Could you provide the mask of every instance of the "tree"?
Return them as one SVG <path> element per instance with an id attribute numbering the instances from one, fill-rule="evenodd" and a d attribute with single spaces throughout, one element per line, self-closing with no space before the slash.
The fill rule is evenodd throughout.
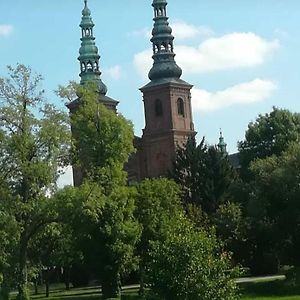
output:
<path id="1" fill-rule="evenodd" d="M 183 190 L 185 203 L 191 203 L 201 207 L 204 212 L 210 214 L 214 213 L 220 204 L 226 202 L 227 195 L 229 187 L 235 178 L 235 173 L 228 160 L 228 157 L 221 152 L 215 147 L 208 147 L 203 139 L 197 147 L 197 145 L 194 136 L 187 141 L 186 145 L 177 150 L 177 156 L 174 165 L 174 169 L 172 175 L 176 182 L 180 184 Z"/>
<path id="2" fill-rule="evenodd" d="M 119 294 L 120 288 L 121 276 L 131 269 L 135 263 L 134 254 L 134 246 L 138 239 L 140 234 L 139 224 L 133 219 L 134 203 L 134 190 L 126 186 L 126 173 L 123 166 L 128 160 L 130 154 L 134 151 L 133 142 L 133 131 L 132 124 L 121 115 L 107 109 L 99 100 L 99 96 L 93 83 L 88 83 L 84 85 L 77 85 L 72 83 L 66 88 L 60 88 L 58 92 L 60 96 L 65 97 L 70 101 L 75 94 L 78 98 L 79 107 L 71 116 L 73 139 L 73 164 L 82 170 L 84 180 L 82 185 L 78 190 L 84 199 L 90 197 L 90 193 L 94 194 L 100 207 L 92 213 L 95 219 L 88 220 L 83 227 L 85 231 L 81 236 L 81 243 L 84 247 L 85 260 L 92 266 L 102 282 L 102 290 L 105 298 L 113 297 Z M 91 239 L 86 239 L 88 232 Z"/>
<path id="3" fill-rule="evenodd" d="M 292 142 L 300 142 L 300 113 L 293 113 L 285 109 L 281 109 L 274 107 L 271 112 L 264 115 L 259 115 L 255 122 L 251 122 L 248 126 L 245 136 L 245 140 L 239 142 L 238 146 L 240 154 L 240 160 L 242 168 L 242 174 L 247 176 L 248 172 L 248 168 L 251 162 L 258 158 L 265 158 L 274 155 L 279 155 L 286 150 L 288 144 Z"/>
<path id="4" fill-rule="evenodd" d="M 140 227 L 133 215 L 134 209 L 134 198 L 135 192 L 133 188 L 122 186 L 114 186 L 109 196 L 104 193 L 105 188 L 100 187 L 96 182 L 86 180 L 80 187 L 68 187 L 58 192 L 56 196 L 56 201 L 60 211 L 63 216 L 69 216 L 65 222 L 71 226 L 74 236 L 74 241 L 77 251 L 82 251 L 84 264 L 97 276 L 101 283 L 103 295 L 105 299 L 119 296 L 121 284 L 121 278 L 133 269 L 137 264 L 137 259 L 134 252 L 135 247 L 140 235 Z"/>
<path id="5" fill-rule="evenodd" d="M 5 198 L 1 199 L 1 204 L 17 223 L 19 230 L 19 238 L 17 244 L 18 251 L 16 264 L 17 268 L 16 280 L 18 288 L 18 300 L 29 299 L 26 292 L 27 276 L 27 261 L 28 244 L 38 231 L 51 221 L 54 216 L 51 207 L 51 199 L 47 196 L 47 192 L 55 187 L 55 183 L 58 176 L 58 168 L 63 166 L 68 157 L 69 143 L 69 129 L 67 116 L 52 105 L 43 102 L 43 92 L 40 88 L 42 77 L 34 74 L 29 67 L 19 64 L 14 68 L 8 66 L 9 78 L 0 78 L 0 96 L 2 103 L 0 110 L 0 125 L 1 137 L 0 148 L 1 156 L 0 161 L 1 179 L 7 187 L 12 199 Z"/>
<path id="6" fill-rule="evenodd" d="M 228 253 L 221 252 L 219 244 L 213 232 L 208 233 L 204 231 L 195 229 L 188 220 L 183 217 L 174 221 L 168 229 L 165 241 L 157 241 L 152 243 L 150 255 L 151 259 L 148 264 L 147 273 L 147 281 L 153 294 L 161 299 L 173 300 L 180 299 L 186 299 L 217 300 L 221 299 L 228 300 L 238 299 L 236 284 L 234 282 L 234 277 L 237 276 L 237 269 L 231 269 L 230 264 L 230 257 Z"/>
<path id="7" fill-rule="evenodd" d="M 248 245 L 247 242 L 247 236 L 249 228 L 248 221 L 245 217 L 243 213 L 242 208 L 240 204 L 231 202 L 229 202 L 220 205 L 216 212 L 213 216 L 212 220 L 212 224 L 215 226 L 217 235 L 222 241 L 226 250 L 232 252 L 233 258 L 236 262 L 240 263 L 244 263 L 244 254 Z"/>
<path id="8" fill-rule="evenodd" d="M 274 266 L 273 269 L 278 268 L 279 264 L 285 264 L 299 266 L 300 264 L 299 253 L 300 241 L 299 237 L 300 207 L 299 201 L 300 193 L 300 147 L 298 143 L 292 143 L 281 155 L 277 156 L 273 155 L 264 159 L 259 159 L 251 163 L 250 169 L 253 174 L 253 179 L 255 188 L 252 192 L 252 196 L 248 204 L 248 215 L 251 217 L 253 230 L 252 237 L 257 245 L 255 254 L 257 261 L 261 261 L 263 267 L 269 261 Z"/>
<path id="9" fill-rule="evenodd" d="M 19 236 L 19 229 L 17 223 L 13 217 L 8 214 L 4 210 L 0 208 L 0 299 L 5 300 L 9 299 L 9 290 L 14 284 L 13 280 L 14 276 L 13 263 L 16 254 L 15 250 Z"/>
<path id="10" fill-rule="evenodd" d="M 174 181 L 162 178 L 160 179 L 147 179 L 136 186 L 137 190 L 135 216 L 142 227 L 142 231 L 140 240 L 137 246 L 137 250 L 140 258 L 139 268 L 140 274 L 140 294 L 144 293 L 144 277 L 145 267 L 148 259 L 150 244 L 153 241 L 159 240 L 163 241 L 168 227 L 170 224 L 170 220 L 179 216 L 183 211 L 180 202 L 180 188 Z"/>
<path id="11" fill-rule="evenodd" d="M 103 186 L 110 187 L 111 178 L 123 180 L 126 179 L 126 175 L 123 171 L 123 166 L 128 160 L 129 155 L 134 151 L 133 142 L 133 127 L 131 122 L 127 120 L 121 115 L 109 110 L 99 101 L 97 92 L 92 82 L 83 86 L 72 83 L 66 88 L 60 87 L 58 93 L 60 96 L 71 100 L 75 95 L 79 95 L 79 108 L 71 115 L 71 119 L 73 136 L 74 164 L 80 166 L 85 177 L 95 180 L 104 180 Z"/>

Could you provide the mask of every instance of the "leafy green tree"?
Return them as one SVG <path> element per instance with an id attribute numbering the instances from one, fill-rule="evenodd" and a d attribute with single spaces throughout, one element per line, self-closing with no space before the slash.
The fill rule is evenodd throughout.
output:
<path id="1" fill-rule="evenodd" d="M 244 259 L 243 254 L 244 254 L 248 245 L 247 240 L 247 236 L 249 228 L 248 221 L 245 217 L 243 213 L 242 208 L 240 204 L 231 202 L 227 202 L 227 203 L 220 205 L 216 212 L 213 216 L 212 220 L 212 224 L 215 226 L 217 235 L 222 241 L 226 250 L 232 252 L 233 258 L 235 261 L 244 264 Z"/>
<path id="2" fill-rule="evenodd" d="M 120 291 L 121 276 L 131 269 L 135 265 L 134 252 L 134 246 L 140 236 L 140 227 L 133 217 L 134 205 L 134 190 L 126 186 L 127 175 L 124 169 L 124 165 L 128 160 L 130 154 L 134 151 L 133 142 L 133 125 L 121 115 L 107 109 L 100 101 L 94 85 L 90 83 L 83 86 L 70 83 L 69 87 L 65 88 L 60 87 L 58 94 L 70 100 L 76 95 L 79 102 L 79 108 L 71 115 L 71 120 L 73 136 L 73 144 L 74 164 L 81 169 L 84 178 L 83 183 L 79 190 L 84 200 L 90 192 L 96 196 L 98 205 L 93 212 L 95 219 L 88 219 L 84 226 L 84 232 L 79 236 L 83 239 L 79 242 L 84 246 L 85 259 L 89 265 L 93 265 L 101 280 L 104 297 L 108 298 L 118 295 Z M 91 238 L 86 240 L 87 232 Z M 82 232 L 78 228 L 78 233 Z"/>
<path id="3" fill-rule="evenodd" d="M 160 179 L 147 179 L 137 185 L 136 207 L 135 212 L 135 216 L 142 227 L 142 232 L 140 240 L 137 246 L 138 252 L 140 259 L 139 267 L 140 275 L 140 294 L 144 293 L 144 275 L 146 263 L 148 259 L 148 252 L 151 241 L 164 240 L 166 230 L 170 224 L 170 220 L 178 217 L 178 215 L 184 213 L 180 204 L 180 188 L 174 181 L 162 178 Z"/>
<path id="4" fill-rule="evenodd" d="M 175 220 L 169 228 L 165 240 L 153 242 L 150 254 L 151 258 L 147 270 L 148 282 L 152 293 L 162 299 L 186 299 L 217 300 L 221 299 L 228 300 L 238 299 L 237 288 L 234 279 L 238 274 L 236 269 L 231 269 L 230 264 L 230 257 L 228 253 L 221 252 L 220 246 L 213 232 L 208 233 L 204 231 L 196 230 L 183 216 L 179 219 Z"/>
<path id="5" fill-rule="evenodd" d="M 57 109 L 52 105 L 43 102 L 43 92 L 40 88 L 41 76 L 33 74 L 30 68 L 19 64 L 14 68 L 8 66 L 9 78 L 0 78 L 0 96 L 2 103 L 0 110 L 0 130 L 1 134 L 0 151 L 1 155 L 0 162 L 1 178 L 9 191 L 10 199 L 5 198 L 1 199 L 1 207 L 5 207 L 7 213 L 11 215 L 17 223 L 19 238 L 17 242 L 17 252 L 15 264 L 17 273 L 16 278 L 18 289 L 18 300 L 29 299 L 26 291 L 27 279 L 27 273 L 28 243 L 33 239 L 37 232 L 55 217 L 51 207 L 51 199 L 47 196 L 47 192 L 55 187 L 55 183 L 58 176 L 58 168 L 63 166 L 68 157 L 69 143 L 69 129 L 67 115 Z"/>
<path id="6" fill-rule="evenodd" d="M 58 204 L 63 215 L 70 213 L 69 217 L 67 221 L 73 229 L 75 242 L 78 250 L 82 251 L 84 263 L 97 275 L 101 282 L 102 290 L 105 299 L 119 296 L 121 284 L 121 278 L 133 269 L 137 264 L 137 259 L 134 253 L 135 245 L 140 235 L 140 227 L 133 215 L 134 211 L 134 198 L 135 192 L 133 188 L 122 186 L 115 186 L 109 195 L 106 195 L 103 188 L 91 181 L 86 181 L 81 186 L 76 188 L 68 187 L 61 191 L 56 195 Z M 65 213 L 62 212 L 65 207 Z"/>
<path id="7" fill-rule="evenodd" d="M 19 229 L 17 223 L 13 217 L 8 214 L 4 210 L 0 208 L 0 299 L 5 300 L 9 299 L 9 293 L 10 287 L 12 287 L 14 283 L 14 274 L 13 265 L 16 253 L 15 248 L 16 250 L 17 243 L 19 236 Z"/>
<path id="8" fill-rule="evenodd" d="M 268 255 L 269 262 L 270 260 L 276 268 L 280 264 L 286 264 L 299 266 L 300 230 L 299 232 L 300 212 L 299 198 L 300 196 L 300 147 L 298 143 L 293 143 L 280 155 L 256 160 L 250 165 L 250 169 L 253 174 L 255 190 L 252 191 L 252 196 L 248 204 L 248 213 L 251 218 L 253 225 L 253 238 L 257 245 L 256 259 L 263 262 L 267 261 L 265 255 Z"/>
<path id="9" fill-rule="evenodd" d="M 287 145 L 291 142 L 300 142 L 300 113 L 293 113 L 288 110 L 274 107 L 272 111 L 264 115 L 259 115 L 255 122 L 250 123 L 246 132 L 244 141 L 240 141 L 238 146 L 240 154 L 240 161 L 242 168 L 242 174 L 246 177 L 248 173 L 248 168 L 251 162 L 258 158 L 265 158 L 274 155 L 279 155 L 286 150 Z"/>
<path id="10" fill-rule="evenodd" d="M 201 207 L 202 211 L 209 214 L 214 213 L 220 204 L 226 202 L 228 190 L 235 177 L 235 173 L 228 160 L 228 157 L 221 152 L 215 147 L 208 147 L 205 143 L 204 139 L 197 145 L 194 137 L 188 140 L 185 146 L 182 147 L 177 150 L 177 155 L 172 176 L 175 180 L 175 181 L 181 185 L 183 190 L 185 203 L 191 203 Z"/>
<path id="11" fill-rule="evenodd" d="M 110 187 L 112 180 L 120 179 L 122 181 L 126 180 L 126 173 L 122 172 L 124 164 L 128 161 L 129 155 L 134 151 L 133 142 L 133 127 L 132 123 L 124 118 L 121 114 L 117 114 L 113 111 L 109 110 L 99 101 L 97 92 L 93 84 L 89 83 L 83 86 L 72 83 L 66 88 L 60 87 L 58 94 L 70 100 L 78 94 L 80 106 L 71 116 L 74 151 L 74 163 L 81 167 L 84 177 L 95 180 L 101 181 L 106 188 Z"/>

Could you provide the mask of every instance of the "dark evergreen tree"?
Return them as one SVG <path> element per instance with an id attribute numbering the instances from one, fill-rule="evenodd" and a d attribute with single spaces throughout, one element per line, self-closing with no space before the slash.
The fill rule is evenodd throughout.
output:
<path id="1" fill-rule="evenodd" d="M 215 147 L 209 147 L 205 142 L 204 137 L 198 146 L 194 137 L 191 137 L 183 147 L 178 148 L 176 160 L 175 159 L 172 175 L 176 182 L 182 186 L 185 204 L 194 204 L 201 207 L 203 211 L 209 214 L 214 213 L 220 204 L 225 202 L 227 198 L 229 188 L 235 177 L 235 173 L 228 160 L 227 154 L 220 151 Z"/>

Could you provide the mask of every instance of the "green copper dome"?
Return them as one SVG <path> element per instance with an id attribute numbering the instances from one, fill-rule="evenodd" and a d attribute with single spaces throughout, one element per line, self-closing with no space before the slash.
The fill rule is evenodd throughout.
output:
<path id="1" fill-rule="evenodd" d="M 175 57 L 174 48 L 173 44 L 174 38 L 171 27 L 169 26 L 166 8 L 167 6 L 167 0 L 154 0 L 152 4 L 154 8 L 154 26 L 152 32 L 152 36 L 151 41 L 153 45 L 153 58 L 154 62 L 148 76 L 151 81 L 168 78 L 178 79 L 182 76 L 182 71 L 180 67 L 176 64 L 174 57 Z"/>
<path id="2" fill-rule="evenodd" d="M 89 81 L 95 82 L 99 93 L 103 95 L 107 94 L 107 87 L 102 81 L 100 77 L 101 73 L 99 69 L 99 61 L 100 57 L 98 53 L 98 49 L 95 43 L 95 38 L 93 35 L 93 30 L 94 24 L 91 16 L 91 12 L 87 5 L 87 0 L 85 0 L 84 8 L 82 11 L 82 19 L 80 25 L 82 31 L 81 46 L 79 50 L 79 55 L 78 59 L 80 62 L 80 68 L 81 70 L 80 75 L 81 79 L 80 83 L 83 84 L 87 83 Z"/>

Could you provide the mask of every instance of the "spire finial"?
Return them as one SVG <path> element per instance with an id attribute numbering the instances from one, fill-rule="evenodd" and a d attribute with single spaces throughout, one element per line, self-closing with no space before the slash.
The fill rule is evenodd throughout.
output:
<path id="1" fill-rule="evenodd" d="M 80 68 L 81 72 L 80 74 L 81 80 L 81 84 L 85 84 L 89 81 L 95 82 L 99 93 L 105 95 L 107 92 L 107 88 L 100 78 L 101 73 L 99 69 L 99 61 L 100 57 L 98 53 L 98 49 L 95 43 L 95 38 L 93 34 L 93 30 L 94 24 L 91 16 L 91 12 L 87 6 L 87 0 L 84 0 L 84 4 L 85 6 L 82 12 L 82 19 L 80 25 L 82 31 L 81 46 L 79 51 L 80 55 L 78 59 L 80 62 Z"/>
<path id="2" fill-rule="evenodd" d="M 152 5 L 154 9 L 154 26 L 152 32 L 152 36 L 151 41 L 153 45 L 153 57 L 154 63 L 152 68 L 149 73 L 149 80 L 156 80 L 168 78 L 174 78 L 179 79 L 182 74 L 182 70 L 176 63 L 174 58 L 175 56 L 173 43 L 174 37 L 172 34 L 172 29 L 169 25 L 167 13 L 167 4 L 168 4 L 166 0 L 153 0 Z"/>

